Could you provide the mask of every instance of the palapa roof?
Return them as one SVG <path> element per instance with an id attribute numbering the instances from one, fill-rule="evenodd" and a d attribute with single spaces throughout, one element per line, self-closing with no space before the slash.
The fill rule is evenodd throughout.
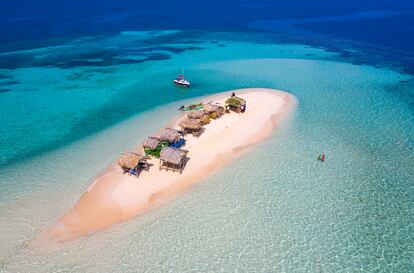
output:
<path id="1" fill-rule="evenodd" d="M 231 97 L 226 100 L 226 104 L 232 106 L 238 107 L 246 103 L 247 102 L 243 99 L 239 97 L 234 97 L 236 96 L 232 97 Z"/>
<path id="2" fill-rule="evenodd" d="M 206 113 L 202 110 L 194 110 L 190 112 L 187 115 L 188 118 L 193 119 L 198 119 L 202 118 L 205 114 Z"/>
<path id="3" fill-rule="evenodd" d="M 145 157 L 141 155 L 136 153 L 130 152 L 123 152 L 121 156 L 118 161 L 119 166 L 125 169 L 132 169 L 136 167 L 138 165 L 139 161 L 143 159 Z"/>
<path id="4" fill-rule="evenodd" d="M 179 131 L 175 129 L 169 128 L 165 128 L 162 133 L 160 138 L 164 141 L 165 140 L 170 141 L 168 142 L 173 143 L 175 142 L 182 136 L 180 131 Z"/>
<path id="5" fill-rule="evenodd" d="M 161 140 L 159 138 L 153 137 L 148 137 L 143 143 L 143 147 L 146 148 L 150 148 L 152 150 L 156 149 L 158 146 Z"/>
<path id="6" fill-rule="evenodd" d="M 187 154 L 187 151 L 180 149 L 175 148 L 166 146 L 167 147 L 163 147 L 160 153 L 160 159 L 163 161 L 173 164 L 178 165 L 182 163 L 182 162 L 185 158 Z"/>
<path id="7" fill-rule="evenodd" d="M 211 103 L 207 103 L 206 105 L 205 103 L 203 110 L 205 110 L 207 112 L 215 112 L 220 110 L 220 108 L 224 108 L 222 106 L 213 104 Z"/>
<path id="8" fill-rule="evenodd" d="M 206 125 L 206 124 L 210 123 L 210 119 L 209 115 L 205 114 L 207 115 L 205 115 L 202 117 L 201 117 L 200 121 L 202 125 Z"/>
<path id="9" fill-rule="evenodd" d="M 202 122 L 201 119 L 194 119 L 184 118 L 179 124 L 180 127 L 184 129 L 194 129 L 192 130 L 198 129 L 202 126 Z"/>

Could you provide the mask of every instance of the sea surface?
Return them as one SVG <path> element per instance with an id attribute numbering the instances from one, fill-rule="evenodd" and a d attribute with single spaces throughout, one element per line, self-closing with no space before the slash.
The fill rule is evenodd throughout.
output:
<path id="1" fill-rule="evenodd" d="M 268 2 L 253 4 L 243 1 L 234 6 L 234 17 L 214 8 L 218 3 L 199 5 L 187 20 L 177 16 L 183 7 L 178 3 L 176 12 L 166 16 L 172 7 L 167 4 L 154 11 L 155 2 L 140 10 L 127 0 L 115 10 L 107 0 L 91 15 L 91 9 L 76 10 L 78 0 L 57 6 L 47 2 L 32 9 L 32 3 L 23 0 L 26 14 L 18 13 L 12 4 L 6 4 L 0 29 L 8 29 L 10 35 L 1 35 L 0 71 L 0 272 L 414 272 L 414 119 L 413 36 L 413 10 L 402 1 L 357 4 L 340 7 L 319 1 L 314 6 L 298 1 L 276 5 Z M 71 207 L 88 186 L 92 178 L 125 151 L 133 149 L 147 136 L 157 131 L 180 112 L 176 111 L 181 104 L 198 102 L 198 97 L 228 90 L 248 87 L 261 87 L 285 90 L 297 96 L 299 102 L 297 111 L 268 139 L 224 169 L 207 178 L 167 205 L 124 223 L 71 242 L 40 248 L 31 246 L 32 239 Z M 189 89 L 174 87 L 171 82 L 182 69 L 193 84 Z M 322 164 L 315 159 L 322 152 L 326 152 L 327 160 Z M 55 17 L 45 18 L 52 11 L 62 7 Z M 384 24 L 383 32 L 375 31 L 378 21 Z M 35 28 L 27 31 L 28 22 Z"/>

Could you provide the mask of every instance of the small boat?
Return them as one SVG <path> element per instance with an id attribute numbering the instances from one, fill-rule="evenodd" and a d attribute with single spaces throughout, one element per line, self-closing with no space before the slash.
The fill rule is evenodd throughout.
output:
<path id="1" fill-rule="evenodd" d="M 203 103 L 199 103 L 197 104 L 193 104 L 186 106 L 182 105 L 179 109 L 181 111 L 186 111 L 199 110 L 204 108 L 204 104 Z"/>
<path id="2" fill-rule="evenodd" d="M 177 76 L 177 78 L 172 82 L 175 83 L 177 85 L 186 87 L 190 87 L 190 83 L 189 81 L 185 79 L 184 72 L 184 70 L 182 74 Z"/>

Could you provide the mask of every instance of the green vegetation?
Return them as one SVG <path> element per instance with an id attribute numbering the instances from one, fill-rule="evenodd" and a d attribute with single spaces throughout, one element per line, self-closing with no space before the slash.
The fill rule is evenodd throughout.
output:
<path id="1" fill-rule="evenodd" d="M 232 107 L 239 107 L 245 103 L 245 100 L 241 98 L 237 97 L 231 97 L 226 100 L 226 105 L 228 105 Z"/>
<path id="2" fill-rule="evenodd" d="M 197 103 L 199 104 L 194 104 L 188 105 L 188 106 L 184 108 L 184 111 L 198 110 L 203 108 L 204 104 L 203 106 L 203 103 Z"/>
<path id="3" fill-rule="evenodd" d="M 153 157 L 159 158 L 160 156 L 161 149 L 166 146 L 168 146 L 171 144 L 167 141 L 163 141 L 156 147 L 158 148 L 153 149 L 153 150 L 149 148 L 144 148 L 145 154 L 151 156 L 155 156 Z"/>

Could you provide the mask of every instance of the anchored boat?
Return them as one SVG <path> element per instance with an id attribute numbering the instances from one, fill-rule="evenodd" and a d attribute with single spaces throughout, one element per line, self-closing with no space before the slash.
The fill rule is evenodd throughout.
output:
<path id="1" fill-rule="evenodd" d="M 177 76 L 177 78 L 172 82 L 175 84 L 179 86 L 190 87 L 190 83 L 189 81 L 185 79 L 184 70 L 182 74 Z"/>

